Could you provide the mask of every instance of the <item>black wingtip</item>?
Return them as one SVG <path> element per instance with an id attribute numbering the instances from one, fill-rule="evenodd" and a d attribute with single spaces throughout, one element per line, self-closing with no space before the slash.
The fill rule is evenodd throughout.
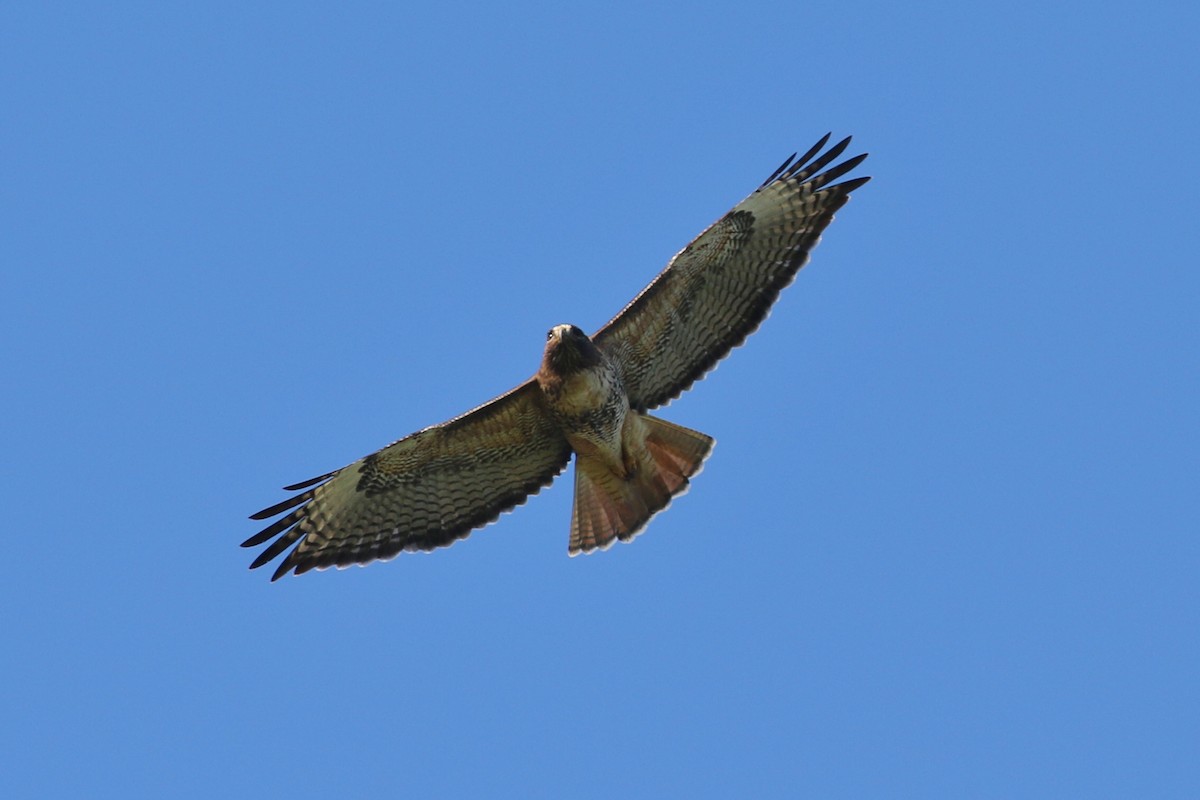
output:
<path id="1" fill-rule="evenodd" d="M 837 189 L 848 195 L 855 190 L 859 188 L 871 180 L 871 176 L 866 176 L 842 182 L 831 188 Z"/>
<path id="2" fill-rule="evenodd" d="M 849 136 L 836 143 L 818 159 L 811 164 L 805 172 L 811 175 L 825 168 L 842 154 L 850 144 L 852 137 Z"/>
<path id="3" fill-rule="evenodd" d="M 283 491 L 297 491 L 308 488 L 333 476 L 337 472 L 332 472 L 288 486 L 283 487 Z"/>
<path id="4" fill-rule="evenodd" d="M 846 160 L 811 178 L 809 183 L 814 191 L 830 184 L 834 181 L 850 172 L 858 166 L 867 158 L 867 154 L 862 154 Z M 837 184 L 834 188 L 842 188 L 846 184 Z"/>
<path id="5" fill-rule="evenodd" d="M 760 188 L 766 187 L 774 181 L 787 170 L 796 158 L 797 154 L 793 153 L 760 185 Z"/>
<path id="6" fill-rule="evenodd" d="M 286 558 L 284 563 L 278 567 L 270 578 L 270 582 L 274 583 L 290 571 L 291 567 Z M 261 567 L 274 558 L 277 553 L 265 558 L 266 552 L 257 558 L 249 566 L 249 570 L 255 570 Z"/>
<path id="7" fill-rule="evenodd" d="M 844 163 L 846 166 L 848 171 L 853 169 L 863 162 L 868 157 L 869 153 L 863 153 L 848 159 Z"/>
<path id="8" fill-rule="evenodd" d="M 832 136 L 832 132 L 828 132 L 802 155 L 798 156 L 795 152 L 787 159 L 761 184 L 759 188 L 764 188 L 782 177 L 790 177 L 806 167 L 813 158 L 817 156 L 826 145 Z M 835 147 L 835 152 L 832 156 L 827 154 L 823 159 L 825 164 L 838 154 L 851 140 L 848 138 Z"/>
<path id="9" fill-rule="evenodd" d="M 306 493 L 296 495 L 281 502 L 250 515 L 249 519 L 261 521 L 277 515 L 296 506 L 300 505 L 312 498 L 313 492 L 304 492 Z"/>
<path id="10" fill-rule="evenodd" d="M 822 153 L 833 135 L 830 131 L 800 157 L 794 155 L 785 161 L 759 188 L 761 189 L 779 180 L 805 182 L 817 175 L 842 155 L 852 141 L 853 136 L 847 136 Z M 817 186 L 824 185 L 855 167 L 866 158 L 866 153 L 834 167 L 823 180 L 819 179 Z"/>
<path id="11" fill-rule="evenodd" d="M 811 147 L 799 161 L 799 167 L 807 163 L 821 151 L 825 147 L 832 135 L 831 131 L 825 134 L 816 144 Z"/>

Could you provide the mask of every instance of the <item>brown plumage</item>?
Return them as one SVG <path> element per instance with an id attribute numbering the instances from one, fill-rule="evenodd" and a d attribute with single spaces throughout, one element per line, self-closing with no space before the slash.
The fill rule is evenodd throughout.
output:
<path id="1" fill-rule="evenodd" d="M 251 517 L 259 520 L 284 515 L 244 543 L 245 548 L 269 543 L 250 566 L 256 568 L 289 551 L 273 576 L 389 558 L 403 551 L 421 551 L 449 545 L 519 504 L 553 480 L 576 454 L 576 486 L 568 552 L 588 552 L 630 539 L 687 487 L 713 448 L 712 438 L 645 413 L 681 394 L 759 326 L 782 289 L 792 281 L 836 212 L 867 177 L 832 183 L 863 161 L 865 153 L 826 169 L 845 150 L 849 137 L 822 154 L 828 135 L 798 159 L 790 158 L 753 193 L 687 245 L 645 290 L 591 338 L 574 325 L 560 325 L 549 331 L 542 364 L 535 376 L 508 393 L 446 423 L 424 429 L 338 471 L 284 489 L 300 493 Z"/>

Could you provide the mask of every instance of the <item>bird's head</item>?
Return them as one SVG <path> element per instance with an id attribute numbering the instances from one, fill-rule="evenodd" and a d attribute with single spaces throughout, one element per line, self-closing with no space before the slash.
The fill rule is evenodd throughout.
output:
<path id="1" fill-rule="evenodd" d="M 555 326 L 548 331 L 543 361 L 544 366 L 561 375 L 595 366 L 601 362 L 602 356 L 589 337 L 577 326 L 565 324 Z"/>

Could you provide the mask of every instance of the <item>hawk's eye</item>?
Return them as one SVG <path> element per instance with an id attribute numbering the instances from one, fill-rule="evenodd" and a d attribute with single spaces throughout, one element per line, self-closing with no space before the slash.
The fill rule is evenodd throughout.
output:
<path id="1" fill-rule="evenodd" d="M 551 330 L 548 330 L 546 335 L 546 339 L 549 340 L 552 338 L 553 334 L 553 329 L 549 329 Z"/>

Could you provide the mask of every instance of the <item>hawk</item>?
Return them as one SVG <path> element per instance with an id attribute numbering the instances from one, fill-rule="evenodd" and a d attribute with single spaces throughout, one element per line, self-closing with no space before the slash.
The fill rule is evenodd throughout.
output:
<path id="1" fill-rule="evenodd" d="M 251 516 L 257 521 L 284 515 L 241 545 L 248 548 L 269 543 L 250 566 L 253 570 L 288 552 L 272 577 L 391 558 L 403 551 L 426 551 L 450 545 L 547 487 L 575 457 L 575 488 L 568 553 L 593 552 L 632 538 L 690 484 L 714 446 L 714 438 L 646 413 L 679 396 L 760 325 L 783 288 L 790 284 L 836 213 L 868 176 L 834 183 L 864 161 L 866 153 L 829 167 L 848 147 L 849 137 L 824 151 L 828 134 L 802 156 L 788 158 L 758 189 L 690 242 L 634 300 L 591 337 L 574 325 L 559 325 L 549 330 L 540 367 L 534 376 L 507 393 L 449 421 L 416 432 L 342 469 L 284 488 L 297 494 Z"/>

